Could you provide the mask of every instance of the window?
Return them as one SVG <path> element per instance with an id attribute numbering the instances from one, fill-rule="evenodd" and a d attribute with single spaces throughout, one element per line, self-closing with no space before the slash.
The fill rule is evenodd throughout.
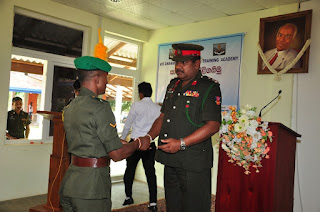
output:
<path id="1" fill-rule="evenodd" d="M 118 134 L 121 134 L 124 126 L 125 121 L 131 107 L 132 102 L 138 97 L 137 86 L 140 81 L 139 59 L 141 46 L 141 43 L 136 42 L 109 34 L 104 37 L 104 44 L 107 48 L 108 57 L 108 61 L 112 67 L 112 70 L 108 76 L 108 83 L 105 96 L 104 98 L 109 101 L 116 118 Z M 126 161 L 125 160 L 115 163 L 111 161 L 111 173 L 112 180 L 123 179 L 122 175 L 124 174 L 126 166 Z"/>
<path id="2" fill-rule="evenodd" d="M 50 136 L 50 122 L 36 112 L 40 110 L 44 111 L 61 111 L 65 100 L 73 95 L 71 91 L 73 82 L 70 82 L 75 79 L 75 71 L 73 62 L 74 58 L 81 56 L 86 50 L 86 46 L 84 40 L 87 36 L 88 28 L 71 23 L 16 8 L 16 12 L 14 20 L 12 59 L 12 67 L 10 75 L 10 83 L 8 103 L 8 112 L 12 106 L 11 102 L 13 97 L 18 96 L 22 98 L 23 102 L 23 110 L 28 113 L 32 110 L 30 114 L 31 121 L 30 128 L 29 140 L 7 140 L 6 143 L 50 142 L 53 140 Z M 70 75 L 61 74 L 64 71 Z M 67 94 L 64 98 L 61 95 Z"/>
<path id="3" fill-rule="evenodd" d="M 13 39 L 12 43 L 14 47 L 17 47 L 54 54 L 59 55 L 73 57 L 78 57 L 82 55 L 83 31 L 64 26 L 47 21 L 41 20 L 37 18 L 30 17 L 22 14 L 15 14 L 14 20 Z"/>
<path id="4" fill-rule="evenodd" d="M 43 65 L 46 64 L 46 61 L 33 58 L 29 57 L 25 57 L 16 55 L 12 55 L 11 65 L 10 80 L 9 92 L 8 107 L 9 112 L 12 108 L 12 97 L 20 97 L 22 100 L 22 111 L 27 112 L 32 123 L 29 125 L 30 129 L 29 139 L 40 139 L 42 136 L 42 123 L 41 125 L 42 118 L 38 116 L 37 112 L 41 107 L 42 90 L 44 86 L 43 75 Z"/>

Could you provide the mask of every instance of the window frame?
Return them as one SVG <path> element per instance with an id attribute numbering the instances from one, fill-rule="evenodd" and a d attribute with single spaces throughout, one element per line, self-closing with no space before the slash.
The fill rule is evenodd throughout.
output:
<path id="1" fill-rule="evenodd" d="M 54 66 L 62 66 L 70 68 L 75 68 L 74 63 L 75 58 L 64 56 L 43 52 L 27 49 L 16 47 L 12 47 L 11 55 L 18 55 L 28 57 L 36 58 L 47 61 L 43 68 L 43 77 L 44 83 L 42 91 L 43 98 L 41 100 L 40 105 L 40 110 L 51 111 L 51 104 L 53 84 Z M 66 21 L 57 18 L 44 15 L 30 11 L 20 8 L 15 7 L 15 14 L 19 14 L 27 16 L 56 24 L 75 29 L 83 31 L 82 51 L 82 55 L 85 55 L 88 50 L 88 44 L 90 28 L 88 27 Z M 53 143 L 53 136 L 49 136 L 49 131 L 50 121 L 43 118 L 42 129 L 42 138 L 38 139 L 22 139 L 6 140 L 4 134 L 4 144 L 8 145 L 13 144 L 32 144 Z M 9 94 L 9 86 L 8 88 L 8 96 Z"/>

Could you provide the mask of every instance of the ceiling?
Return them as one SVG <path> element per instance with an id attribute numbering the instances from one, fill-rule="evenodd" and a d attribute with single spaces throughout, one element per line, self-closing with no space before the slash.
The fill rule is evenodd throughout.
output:
<path id="1" fill-rule="evenodd" d="M 229 16 L 262 10 L 287 4 L 307 1 L 309 0 L 89 0 L 51 0 L 53 1 L 83 10 L 100 16 L 109 18 L 140 27 L 149 30 L 181 25 L 203 21 Z"/>

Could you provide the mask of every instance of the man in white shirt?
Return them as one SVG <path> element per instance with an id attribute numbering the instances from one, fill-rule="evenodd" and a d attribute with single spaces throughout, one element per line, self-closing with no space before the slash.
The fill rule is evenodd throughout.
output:
<path id="1" fill-rule="evenodd" d="M 297 33 L 297 29 L 296 25 L 289 23 L 287 23 L 279 28 L 276 38 L 276 48 L 270 50 L 265 53 L 266 58 L 269 62 L 271 66 L 275 69 L 279 70 L 283 69 L 297 57 L 298 51 L 290 47 L 293 42 L 295 38 Z M 300 61 L 299 61 L 292 67 L 295 68 L 299 68 L 300 66 Z M 264 63 L 262 69 L 267 69 L 265 64 Z"/>
<path id="2" fill-rule="evenodd" d="M 150 129 L 153 123 L 159 116 L 161 107 L 153 102 L 150 98 L 152 94 L 152 88 L 150 83 L 143 82 L 138 85 L 138 88 L 140 101 L 133 103 L 127 118 L 125 124 L 122 134 L 121 139 L 125 140 L 132 126 L 131 138 L 130 142 L 137 138 L 145 136 Z M 132 196 L 132 188 L 136 167 L 140 159 L 142 160 L 146 175 L 149 189 L 149 205 L 148 207 L 150 211 L 157 211 L 157 188 L 155 170 L 154 166 L 155 162 L 155 157 L 156 147 L 154 142 L 150 144 L 150 149 L 146 151 L 135 151 L 127 160 L 127 167 L 124 175 L 124 179 L 126 198 L 123 205 L 129 205 L 134 203 Z"/>

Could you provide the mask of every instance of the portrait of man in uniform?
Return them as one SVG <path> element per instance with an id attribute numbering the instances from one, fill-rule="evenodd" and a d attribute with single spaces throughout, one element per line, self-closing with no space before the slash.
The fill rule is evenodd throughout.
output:
<path id="1" fill-rule="evenodd" d="M 307 72 L 308 59 L 309 55 L 309 49 L 308 47 L 302 56 L 298 61 L 296 58 L 300 51 L 302 50 L 306 42 L 310 38 L 311 30 L 311 11 L 304 11 L 302 12 L 294 13 L 260 19 L 260 34 L 259 43 L 266 60 L 274 70 L 281 71 L 291 64 L 296 59 L 296 62 L 288 72 L 291 73 L 303 73 Z M 271 73 L 259 54 L 258 65 L 258 74 L 267 74 Z"/>

